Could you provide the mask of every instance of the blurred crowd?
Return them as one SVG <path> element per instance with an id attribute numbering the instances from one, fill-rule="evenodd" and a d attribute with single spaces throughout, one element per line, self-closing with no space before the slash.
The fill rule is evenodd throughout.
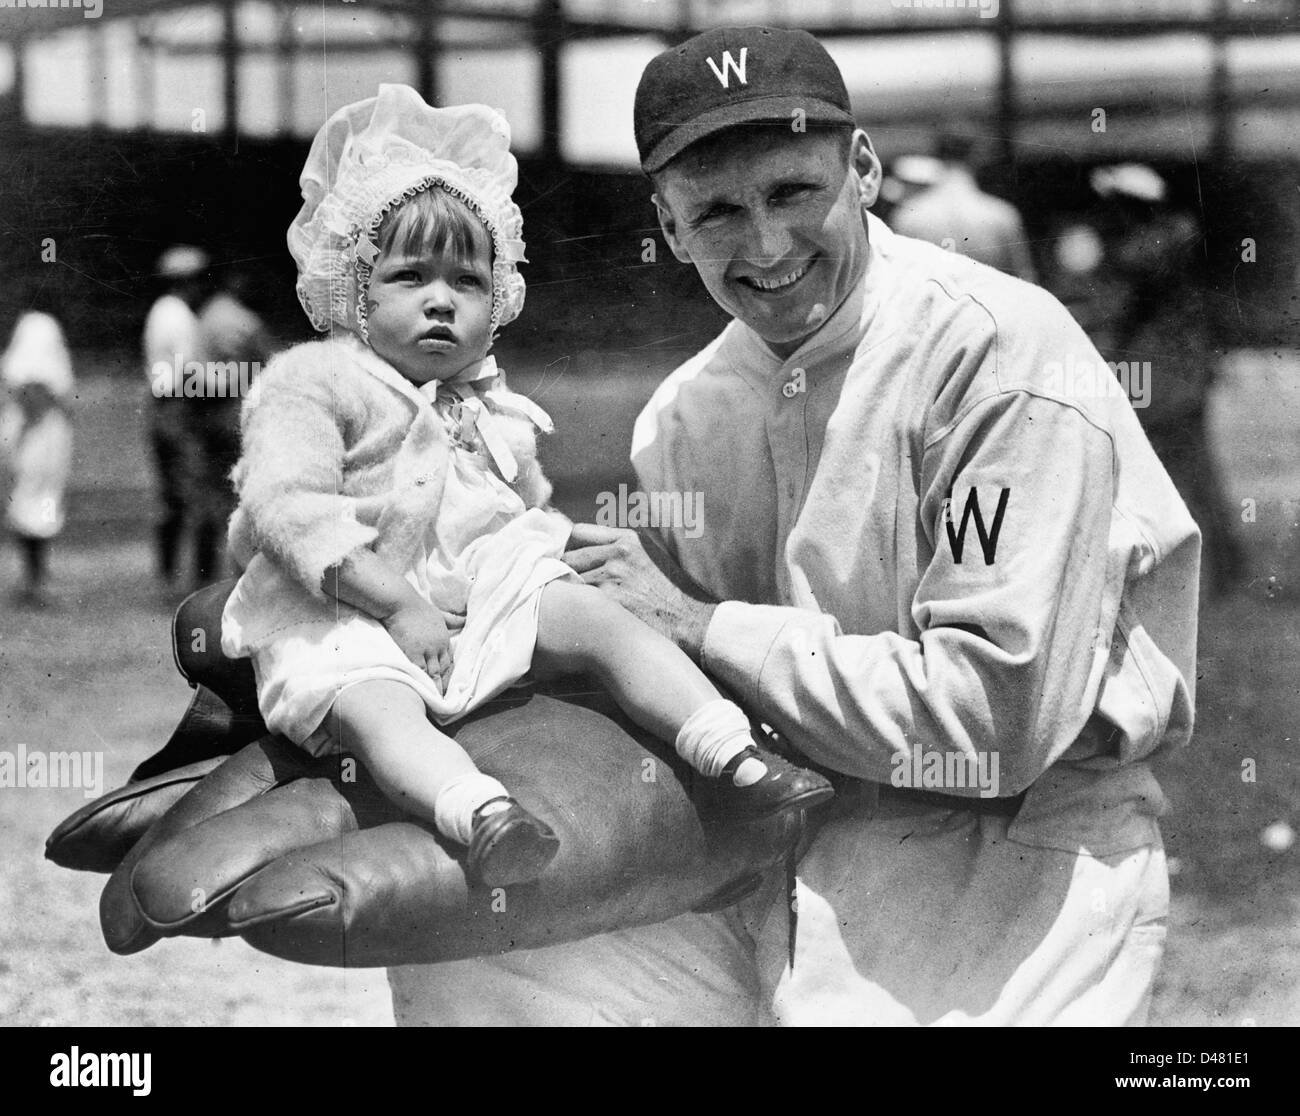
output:
<path id="1" fill-rule="evenodd" d="M 154 293 L 143 328 L 139 390 L 144 399 L 148 446 L 159 504 L 154 531 L 156 575 L 167 599 L 222 577 L 226 523 L 236 503 L 229 475 L 239 456 L 239 413 L 242 400 L 276 344 L 258 311 L 260 295 L 248 273 L 235 269 L 217 273 L 205 249 L 177 244 L 161 254 L 152 277 Z M 5 502 L 5 527 L 23 556 L 23 581 L 9 597 L 15 605 L 40 608 L 53 603 L 48 587 L 48 551 L 66 523 L 66 495 L 72 464 L 74 375 L 51 287 L 41 284 L 29 296 L 0 362 L 0 490 Z M 180 569 L 184 554 L 188 554 L 188 570 Z"/>
<path id="2" fill-rule="evenodd" d="M 1052 290 L 1070 309 L 1108 363 L 1145 370 L 1142 398 L 1132 397 L 1143 427 L 1204 533 L 1203 563 L 1211 590 L 1227 591 L 1244 578 L 1244 560 L 1206 424 L 1207 405 L 1224 352 L 1202 278 L 1203 229 L 1197 215 L 1172 201 L 1169 183 L 1151 167 L 1135 164 L 1099 167 L 1090 174 L 1089 210 L 1051 219 L 1051 235 L 1034 245 L 1016 208 L 979 185 L 992 165 L 979 131 L 959 123 L 938 130 L 930 153 L 901 156 L 890 165 L 877 211 L 899 232 L 938 244 Z M 154 543 L 157 577 L 170 594 L 222 577 L 225 525 L 235 500 L 228 476 L 239 453 L 239 408 L 243 396 L 276 345 L 259 312 L 260 298 L 248 275 L 236 269 L 216 269 L 206 250 L 176 244 L 157 260 L 153 295 L 143 329 L 141 391 L 145 398 L 149 449 L 158 497 Z M 62 529 L 72 456 L 74 379 L 72 363 L 48 283 L 32 289 L 0 362 L 0 490 L 8 533 L 22 556 L 23 580 L 10 599 L 26 607 L 47 605 L 49 548 Z"/>

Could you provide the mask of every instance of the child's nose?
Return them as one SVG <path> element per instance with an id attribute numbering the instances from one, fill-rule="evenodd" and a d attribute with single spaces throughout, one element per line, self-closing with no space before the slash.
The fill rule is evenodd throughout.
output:
<path id="1" fill-rule="evenodd" d="M 437 279 L 428 284 L 425 290 L 424 304 L 426 312 L 448 312 L 453 307 L 451 286 L 441 279 Z"/>

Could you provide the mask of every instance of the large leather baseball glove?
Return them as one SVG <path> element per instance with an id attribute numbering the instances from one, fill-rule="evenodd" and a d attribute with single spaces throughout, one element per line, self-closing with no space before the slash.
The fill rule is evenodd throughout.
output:
<path id="1" fill-rule="evenodd" d="M 227 660 L 220 654 L 220 616 L 231 582 L 201 590 L 179 608 L 173 629 L 177 663 L 197 694 L 172 739 L 122 786 L 64 820 L 47 841 L 47 857 L 65 867 L 111 873 L 99 906 L 105 940 L 116 953 L 136 953 L 165 936 L 242 936 L 261 951 L 307 963 L 349 967 L 428 963 L 551 944 L 727 905 L 752 890 L 798 838 L 798 824 L 783 820 L 744 826 L 728 821 L 712 780 L 698 778 L 666 747 L 633 727 L 606 696 L 571 680 L 562 692 L 520 691 L 487 705 L 448 729 L 484 770 L 502 780 L 522 803 L 556 830 L 562 849 L 537 882 L 493 891 L 467 885 L 463 851 L 387 801 L 350 756 L 314 759 L 267 731 L 258 717 L 249 662 Z"/>

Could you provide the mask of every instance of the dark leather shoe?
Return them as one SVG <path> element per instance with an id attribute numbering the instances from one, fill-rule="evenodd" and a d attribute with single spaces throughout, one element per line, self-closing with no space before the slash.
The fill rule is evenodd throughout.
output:
<path id="1" fill-rule="evenodd" d="M 826 802 L 834 796 L 834 789 L 828 780 L 815 772 L 796 766 L 775 753 L 751 746 L 728 762 L 719 776 L 721 805 L 724 813 L 734 818 L 750 821 L 769 819 L 785 813 L 805 810 Z M 755 758 L 767 766 L 767 774 L 757 782 L 745 787 L 736 786 L 732 780 L 735 772 L 746 758 Z"/>
<path id="2" fill-rule="evenodd" d="M 554 857 L 559 847 L 559 840 L 550 828 L 511 798 L 490 800 L 510 802 L 509 806 L 486 815 L 476 812 L 465 872 L 472 882 L 492 887 L 530 882 L 538 877 Z"/>

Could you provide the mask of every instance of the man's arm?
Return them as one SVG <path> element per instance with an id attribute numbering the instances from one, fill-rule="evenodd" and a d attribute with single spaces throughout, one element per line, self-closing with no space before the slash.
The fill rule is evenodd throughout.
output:
<path id="1" fill-rule="evenodd" d="M 714 606 L 684 594 L 646 558 L 632 533 L 589 528 L 619 537 L 568 556 L 573 565 L 643 619 L 666 632 L 807 756 L 852 775 L 883 781 L 915 751 L 999 755 L 1000 794 L 1018 793 L 1074 740 L 1091 714 L 1117 613 L 1124 566 L 1110 572 L 1108 545 L 1114 479 L 1111 438 L 1071 406 L 1022 392 L 1008 392 L 982 402 L 926 454 L 920 527 L 932 549 L 913 601 L 911 633 L 844 634 L 833 615 L 790 607 L 727 602 Z M 960 530 L 971 487 L 977 490 L 984 530 L 990 533 L 1003 489 L 1008 495 L 990 564 L 972 518 Z M 953 491 L 953 523 L 944 523 L 944 499 Z"/>

